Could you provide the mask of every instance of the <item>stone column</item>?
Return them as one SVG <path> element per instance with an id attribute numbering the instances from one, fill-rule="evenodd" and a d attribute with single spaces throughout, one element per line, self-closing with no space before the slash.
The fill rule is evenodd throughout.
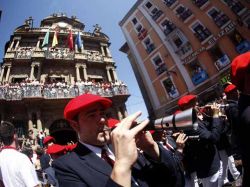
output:
<path id="1" fill-rule="evenodd" d="M 75 44 L 75 51 L 77 54 L 78 50 L 78 46 L 79 45 Z"/>
<path id="2" fill-rule="evenodd" d="M 111 79 L 111 78 L 109 70 L 109 68 L 106 68 L 108 79 L 109 82 L 113 81 Z"/>
<path id="3" fill-rule="evenodd" d="M 80 81 L 80 75 L 79 66 L 75 66 L 76 68 L 76 80 L 79 81 Z"/>
<path id="4" fill-rule="evenodd" d="M 81 51 L 83 54 L 84 47 L 83 42 L 81 45 Z"/>
<path id="5" fill-rule="evenodd" d="M 33 80 L 34 78 L 34 69 L 35 65 L 33 63 L 31 66 L 30 79 Z"/>
<path id="6" fill-rule="evenodd" d="M 83 66 L 83 70 L 84 80 L 87 80 L 88 78 L 87 73 L 86 66 Z"/>
<path id="7" fill-rule="evenodd" d="M 16 46 L 15 47 L 15 51 L 19 46 L 20 40 L 17 40 Z"/>
<path id="8" fill-rule="evenodd" d="M 41 43 L 40 37 L 37 42 L 36 49 L 40 49 L 40 41 Z"/>
<path id="9" fill-rule="evenodd" d="M 39 82 L 40 81 L 41 75 L 41 65 L 40 64 L 36 65 L 38 66 L 38 74 L 36 78 Z"/>
<path id="10" fill-rule="evenodd" d="M 3 80 L 3 77 L 5 69 L 5 66 L 2 66 L 2 68 L 0 78 L 0 82 L 4 81 Z"/>
<path id="11" fill-rule="evenodd" d="M 37 127 L 38 131 L 42 130 L 42 126 L 41 117 L 41 112 L 39 111 L 36 112 L 37 118 Z"/>
<path id="12" fill-rule="evenodd" d="M 118 79 L 116 72 L 114 68 L 112 68 L 113 76 L 115 81 L 119 80 Z"/>
<path id="13" fill-rule="evenodd" d="M 14 43 L 15 40 L 14 39 L 11 43 L 11 44 L 7 51 L 9 51 L 7 52 L 11 51 L 12 47 L 13 47 Z"/>
<path id="14" fill-rule="evenodd" d="M 33 124 L 32 119 L 32 115 L 29 111 L 28 114 L 28 130 L 33 130 Z"/>
<path id="15" fill-rule="evenodd" d="M 111 54 L 109 49 L 107 45 L 106 48 L 108 58 L 109 57 L 111 57 Z"/>
<path id="16" fill-rule="evenodd" d="M 106 56 L 105 52 L 103 47 L 105 47 L 101 45 L 101 51 L 103 56 Z"/>
<path id="17" fill-rule="evenodd" d="M 8 66 L 8 68 L 5 80 L 6 81 L 10 80 L 9 79 L 10 70 L 11 66 Z"/>

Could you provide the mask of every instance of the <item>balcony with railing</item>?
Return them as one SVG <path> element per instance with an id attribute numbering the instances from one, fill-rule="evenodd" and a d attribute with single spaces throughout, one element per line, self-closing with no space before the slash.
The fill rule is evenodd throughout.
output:
<path id="1" fill-rule="evenodd" d="M 158 10 L 151 16 L 154 21 L 156 21 L 163 13 L 163 11 L 162 10 Z"/>
<path id="2" fill-rule="evenodd" d="M 250 51 L 250 41 L 245 40 L 244 39 L 241 43 L 236 46 L 236 51 L 240 54 L 242 54 L 246 52 Z"/>
<path id="3" fill-rule="evenodd" d="M 165 63 L 163 63 L 160 65 L 155 69 L 156 73 L 158 76 L 164 72 L 168 71 L 167 70 L 167 67 Z"/>
<path id="4" fill-rule="evenodd" d="M 15 53 L 15 57 L 13 58 L 20 59 L 31 59 L 32 56 L 34 51 L 34 48 L 30 47 L 19 47 L 17 51 Z"/>
<path id="5" fill-rule="evenodd" d="M 182 21 L 186 21 L 189 17 L 193 15 L 192 11 L 190 9 L 183 7 L 185 6 L 181 6 L 179 7 L 178 7 L 176 11 L 178 16 L 180 17 Z"/>
<path id="6" fill-rule="evenodd" d="M 223 13 L 218 13 L 217 15 L 213 17 L 213 19 L 216 25 L 221 28 L 223 26 L 228 22 L 230 21 L 229 17 L 227 16 Z"/>
<path id="7" fill-rule="evenodd" d="M 33 98 L 50 99 L 62 99 L 73 98 L 84 93 L 89 93 L 106 97 L 110 97 L 122 95 L 129 95 L 128 89 L 126 85 L 124 84 L 116 84 L 104 87 L 105 86 L 97 85 L 67 85 L 57 86 L 53 84 L 42 85 L 40 84 L 36 85 L 28 84 L 25 84 L 21 85 L 16 85 L 12 86 L 6 85 L 1 85 L 0 88 L 0 100 L 5 100 L 9 101 L 22 100 L 26 98 L 29 99 Z"/>
<path id="8" fill-rule="evenodd" d="M 45 50 L 45 58 L 50 59 L 58 59 L 73 60 L 74 58 L 74 51 L 71 51 L 67 48 L 50 48 L 49 50 Z"/>
<path id="9" fill-rule="evenodd" d="M 166 36 L 176 29 L 176 28 L 175 24 L 169 21 L 165 22 L 164 23 L 163 27 L 164 29 L 163 31 L 165 35 Z"/>
<path id="10" fill-rule="evenodd" d="M 139 40 L 143 40 L 147 35 L 147 30 L 144 28 L 142 28 L 138 34 L 138 38 Z"/>
<path id="11" fill-rule="evenodd" d="M 177 0 L 164 0 L 164 4 L 168 7 L 170 7 L 174 5 L 176 2 L 177 4 Z"/>
<path id="12" fill-rule="evenodd" d="M 193 85 L 197 85 L 203 82 L 208 79 L 208 75 L 207 74 L 204 70 L 199 70 L 201 71 L 194 72 L 194 75 L 193 73 L 191 80 L 192 78 L 192 82 L 195 84 Z"/>
<path id="13" fill-rule="evenodd" d="M 146 50 L 149 55 L 155 48 L 155 45 L 152 43 L 146 45 Z"/>
<path id="14" fill-rule="evenodd" d="M 193 3 L 199 8 L 200 8 L 206 4 L 206 3 L 210 1 L 208 0 L 192 0 Z"/>
<path id="15" fill-rule="evenodd" d="M 230 60 L 228 56 L 225 54 L 214 63 L 217 69 L 220 70 L 222 69 L 229 64 L 230 64 Z"/>
<path id="16" fill-rule="evenodd" d="M 202 30 L 196 31 L 194 34 L 198 39 L 201 43 L 202 42 L 206 40 L 210 35 L 211 37 L 211 32 L 206 28 L 202 28 Z"/>

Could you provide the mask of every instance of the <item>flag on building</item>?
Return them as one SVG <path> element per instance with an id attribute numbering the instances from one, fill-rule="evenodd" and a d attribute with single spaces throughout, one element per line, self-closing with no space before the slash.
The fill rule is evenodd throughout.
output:
<path id="1" fill-rule="evenodd" d="M 56 30 L 54 33 L 52 44 L 52 47 L 56 47 L 54 46 L 58 45 L 57 32 Z"/>
<path id="2" fill-rule="evenodd" d="M 70 30 L 67 41 L 68 42 L 68 46 L 70 50 L 73 50 L 73 38 L 72 31 Z"/>
<path id="3" fill-rule="evenodd" d="M 48 45 L 49 41 L 49 30 L 48 30 L 45 36 L 43 41 L 42 46 L 43 47 L 47 45 Z"/>
<path id="4" fill-rule="evenodd" d="M 81 49 L 82 47 L 82 42 L 80 34 L 80 32 L 78 32 L 78 34 L 76 38 L 75 42 L 77 45 L 78 49 Z"/>

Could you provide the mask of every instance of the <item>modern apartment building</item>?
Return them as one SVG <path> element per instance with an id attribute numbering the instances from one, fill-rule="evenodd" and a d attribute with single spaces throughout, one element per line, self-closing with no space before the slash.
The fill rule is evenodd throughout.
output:
<path id="1" fill-rule="evenodd" d="M 109 50 L 110 40 L 108 36 L 102 32 L 100 25 L 95 25 L 93 32 L 84 32 L 85 25 L 74 16 L 68 17 L 62 13 L 51 15 L 41 21 L 40 27 L 34 27 L 32 18 L 27 19 L 24 24 L 16 28 L 6 44 L 0 77 L 0 120 L 5 120 L 13 122 L 16 127 L 19 137 L 27 136 L 27 132 L 33 131 L 35 136 L 42 130 L 55 137 L 57 143 L 64 144 L 71 140 L 76 140 L 77 137 L 67 121 L 63 119 L 63 111 L 65 106 L 69 100 L 83 93 L 89 93 L 101 95 L 110 99 L 113 101 L 113 105 L 108 114 L 112 118 L 123 119 L 127 114 L 125 103 L 129 96 L 127 86 L 120 81 L 117 76 L 115 63 Z"/>
<path id="2" fill-rule="evenodd" d="M 201 102 L 205 102 L 210 101 L 220 96 L 222 91 L 222 85 L 229 80 L 230 64 L 233 58 L 240 54 L 250 50 L 250 5 L 249 1 L 240 0 L 138 0 L 121 21 L 119 24 L 125 36 L 126 42 L 120 50 L 127 54 L 138 82 L 150 116 L 156 118 L 170 114 L 177 109 L 177 102 L 180 97 L 189 93 L 197 94 Z"/>

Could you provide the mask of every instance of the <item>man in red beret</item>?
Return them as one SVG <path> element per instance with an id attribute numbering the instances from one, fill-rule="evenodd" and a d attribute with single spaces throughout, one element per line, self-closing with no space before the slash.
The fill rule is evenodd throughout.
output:
<path id="1" fill-rule="evenodd" d="M 250 121 L 250 52 L 248 52 L 238 56 L 232 61 L 231 68 L 231 76 L 232 82 L 237 88 L 240 92 L 240 95 L 238 103 L 239 107 L 239 119 L 240 119 L 238 124 L 240 145 L 242 157 L 242 161 L 244 170 L 243 177 L 243 187 L 247 187 L 250 186 L 250 148 L 249 143 Z"/>
<path id="2" fill-rule="evenodd" d="M 137 112 L 123 119 L 110 134 L 107 124 L 106 115 L 112 104 L 111 100 L 96 95 L 88 94 L 84 94 L 71 100 L 66 106 L 64 111 L 64 115 L 78 135 L 79 139 L 77 146 L 72 152 L 57 159 L 53 163 L 56 173 L 57 178 L 61 187 L 99 187 L 137 186 L 148 187 L 157 185 L 160 186 L 175 186 L 176 180 L 176 163 L 170 151 L 166 151 L 163 147 L 155 142 L 149 132 L 141 132 L 150 121 L 146 120 L 136 126 L 133 126 L 134 122 L 141 114 L 141 112 Z M 108 142 L 112 141 L 113 150 L 109 149 Z M 143 154 L 138 152 L 137 146 L 143 150 Z"/>

